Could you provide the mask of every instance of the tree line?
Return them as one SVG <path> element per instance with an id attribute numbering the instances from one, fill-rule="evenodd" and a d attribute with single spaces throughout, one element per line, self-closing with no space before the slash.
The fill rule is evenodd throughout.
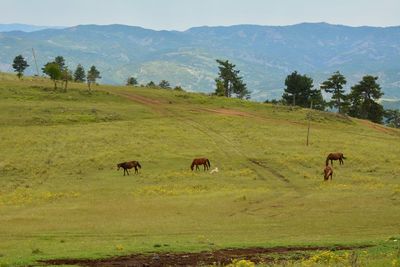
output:
<path id="1" fill-rule="evenodd" d="M 346 77 L 338 71 L 334 72 L 331 76 L 321 84 L 319 88 L 314 88 L 313 79 L 306 75 L 302 75 L 295 71 L 286 77 L 284 84 L 285 88 L 281 100 L 274 100 L 270 102 L 303 107 L 324 110 L 328 107 L 336 111 L 340 114 L 348 115 L 357 118 L 369 120 L 376 123 L 383 123 L 384 119 L 386 124 L 392 127 L 400 128 L 400 110 L 384 110 L 383 106 L 378 102 L 383 95 L 380 85 L 377 83 L 378 77 L 370 75 L 365 75 L 360 82 L 351 87 L 350 93 L 346 94 L 344 87 L 347 83 Z M 217 60 L 219 71 L 218 76 L 215 80 L 216 88 L 214 94 L 218 96 L 245 98 L 250 99 L 250 92 L 243 81 L 243 77 L 239 76 L 240 71 L 234 68 L 237 67 L 227 60 Z M 322 91 L 330 96 L 330 100 L 325 102 Z"/>
<path id="2" fill-rule="evenodd" d="M 54 88 L 57 89 L 58 82 L 61 81 L 62 82 L 61 87 L 65 90 L 67 90 L 68 83 L 69 81 L 80 82 L 86 82 L 90 91 L 91 89 L 91 85 L 96 83 L 96 79 L 101 79 L 100 73 L 97 69 L 96 66 L 92 65 L 86 74 L 84 67 L 80 64 L 78 64 L 74 72 L 71 71 L 65 63 L 65 60 L 63 56 L 58 56 L 52 61 L 48 62 L 43 66 L 42 71 L 45 74 L 54 82 Z M 29 65 L 22 55 L 17 55 L 14 59 L 12 66 L 17 74 L 17 78 L 21 79 L 25 70 Z"/>
<path id="3" fill-rule="evenodd" d="M 383 95 L 380 85 L 377 83 L 378 77 L 370 75 L 366 75 L 356 84 L 350 88 L 350 92 L 346 94 L 344 87 L 347 83 L 346 77 L 338 71 L 335 72 L 316 89 L 313 87 L 313 79 L 306 75 L 302 75 L 295 71 L 286 77 L 285 82 L 285 87 L 282 97 L 281 103 L 287 105 L 293 105 L 309 108 L 312 101 L 314 109 L 324 110 L 328 107 L 335 110 L 339 113 L 358 118 L 365 119 L 381 124 L 386 113 L 383 106 L 377 102 Z M 330 101 L 325 101 L 322 96 L 322 91 L 330 96 Z"/>
<path id="4" fill-rule="evenodd" d="M 139 86 L 144 87 L 154 88 L 167 89 L 172 89 L 178 91 L 184 91 L 184 89 L 180 86 L 178 85 L 173 88 L 172 87 L 169 82 L 170 81 L 165 80 L 161 80 L 157 85 L 155 82 L 151 81 L 146 84 L 142 84 Z M 128 78 L 126 84 L 128 86 L 138 86 L 139 84 L 136 78 L 132 76 Z"/>

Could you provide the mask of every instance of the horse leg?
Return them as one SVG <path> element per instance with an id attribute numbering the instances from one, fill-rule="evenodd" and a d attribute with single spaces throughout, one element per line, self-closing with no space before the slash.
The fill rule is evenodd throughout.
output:
<path id="1" fill-rule="evenodd" d="M 196 171 L 199 170 L 199 166 L 197 164 L 196 167 Z"/>
<path id="2" fill-rule="evenodd" d="M 126 169 L 124 167 L 124 177 L 125 175 Z"/>
<path id="3" fill-rule="evenodd" d="M 128 170 L 127 168 L 127 172 L 128 176 L 130 175 Z"/>
<path id="4" fill-rule="evenodd" d="M 135 174 L 138 173 L 138 169 L 135 165 Z"/>

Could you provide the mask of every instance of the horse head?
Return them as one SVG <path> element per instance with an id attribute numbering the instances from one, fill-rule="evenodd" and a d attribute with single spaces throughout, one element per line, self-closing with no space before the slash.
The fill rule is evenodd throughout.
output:
<path id="1" fill-rule="evenodd" d="M 195 161 L 194 159 L 190 167 L 193 172 L 193 170 L 195 165 Z"/>
<path id="2" fill-rule="evenodd" d="M 332 180 L 333 168 L 332 170 L 331 166 L 327 165 L 326 166 L 324 170 L 324 179 L 325 181 L 328 180 L 328 179 L 330 176 Z"/>

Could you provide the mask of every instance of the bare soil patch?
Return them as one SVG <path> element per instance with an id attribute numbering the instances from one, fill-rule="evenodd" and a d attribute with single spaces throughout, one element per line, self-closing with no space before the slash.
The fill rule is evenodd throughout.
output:
<path id="1" fill-rule="evenodd" d="M 395 134 L 399 135 L 399 132 L 394 129 L 389 128 L 372 122 L 365 120 L 360 120 L 361 123 L 379 132 L 380 132 L 392 135 Z"/>
<path id="2" fill-rule="evenodd" d="M 158 105 L 163 103 L 159 100 L 153 99 L 135 94 L 126 93 L 118 92 L 119 93 L 115 93 L 115 94 L 126 97 L 127 98 L 131 100 L 133 100 L 142 104 L 147 105 Z"/>
<path id="3" fill-rule="evenodd" d="M 308 257 L 308 252 L 323 250 L 335 251 L 342 250 L 349 250 L 360 249 L 370 247 L 368 244 L 363 246 L 338 246 L 328 247 L 316 246 L 294 247 L 253 248 L 237 248 L 198 252 L 199 253 L 164 253 L 136 254 L 100 259 L 65 259 L 43 260 L 38 262 L 44 265 L 68 265 L 91 266 L 196 266 L 217 264 L 218 265 L 226 265 L 232 262 L 233 259 L 246 259 L 256 263 L 265 262 L 281 262 L 289 259 L 294 260 Z"/>

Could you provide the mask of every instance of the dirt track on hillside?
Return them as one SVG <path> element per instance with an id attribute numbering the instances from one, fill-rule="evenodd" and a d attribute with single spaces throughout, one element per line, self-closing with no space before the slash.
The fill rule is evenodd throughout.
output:
<path id="1" fill-rule="evenodd" d="M 362 124 L 366 126 L 379 132 L 380 132 L 392 135 L 394 134 L 397 135 L 400 133 L 394 129 L 378 124 L 365 120 L 359 120 L 361 123 Z"/>
<path id="2" fill-rule="evenodd" d="M 264 248 L 220 249 L 222 250 L 207 251 L 195 253 L 164 253 L 136 254 L 100 259 L 59 259 L 38 261 L 45 265 L 68 265 L 91 266 L 181 266 L 222 265 L 226 265 L 232 262 L 233 259 L 244 259 L 249 260 L 255 263 L 282 262 L 289 260 L 297 260 L 308 257 L 308 252 L 322 250 L 326 251 L 349 250 L 360 249 L 369 247 L 369 245 L 352 247 L 348 246 L 322 247 L 315 246 L 313 247 L 284 247 Z"/>

